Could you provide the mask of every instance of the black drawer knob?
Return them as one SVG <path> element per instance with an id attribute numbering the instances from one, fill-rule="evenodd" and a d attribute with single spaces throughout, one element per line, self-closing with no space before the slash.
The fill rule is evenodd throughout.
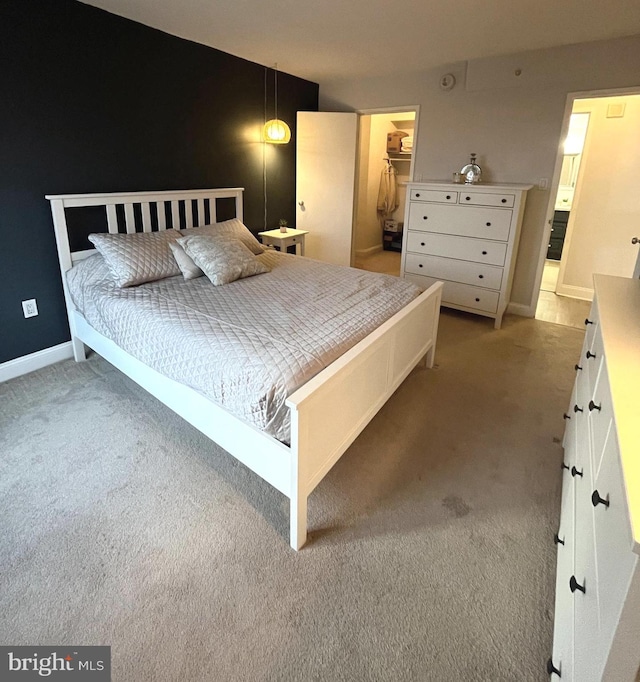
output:
<path id="1" fill-rule="evenodd" d="M 555 667 L 551 658 L 549 658 L 546 664 L 546 671 L 548 675 L 555 674 L 559 677 L 561 677 L 561 673 L 560 670 Z"/>
<path id="2" fill-rule="evenodd" d="M 587 318 L 585 318 L 585 325 L 593 324 L 593 321 L 592 321 Z"/>
<path id="3" fill-rule="evenodd" d="M 420 263 L 418 266 L 420 268 L 424 267 L 422 266 L 424 265 Z"/>
<path id="4" fill-rule="evenodd" d="M 484 277 L 485 276 L 481 274 L 477 277 L 479 277 L 479 279 L 483 279 Z"/>
<path id="5" fill-rule="evenodd" d="M 422 242 L 419 244 L 424 247 L 426 245 L 424 244 L 426 243 Z"/>
<path id="6" fill-rule="evenodd" d="M 564 540 L 561 540 L 557 532 L 554 536 L 554 542 L 556 545 L 560 544 L 564 546 L 565 544 Z"/>
<path id="7" fill-rule="evenodd" d="M 571 470 L 571 474 L 574 478 L 577 474 L 577 476 L 583 477 L 583 471 L 579 471 L 575 466 L 572 466 Z"/>
<path id="8" fill-rule="evenodd" d="M 475 298 L 476 303 L 477 302 L 480 302 L 480 298 Z"/>
<path id="9" fill-rule="evenodd" d="M 580 591 L 585 594 L 586 594 L 586 590 L 584 585 L 580 585 L 577 581 L 575 577 L 575 576 L 572 575 L 569 582 L 571 593 L 575 593 L 576 590 Z"/>
<path id="10" fill-rule="evenodd" d="M 446 199 L 449 200 L 451 199 L 451 196 L 450 195 L 446 195 Z"/>
<path id="11" fill-rule="evenodd" d="M 563 415 L 563 419 L 568 420 L 572 419 L 571 418 L 569 414 L 565 413 Z"/>
<path id="12" fill-rule="evenodd" d="M 467 196 L 466 198 L 465 196 L 465 200 L 470 201 L 471 197 Z"/>
<path id="13" fill-rule="evenodd" d="M 491 226 L 491 222 L 487 222 L 486 225 L 486 226 L 490 227 L 488 226 Z"/>
<path id="14" fill-rule="evenodd" d="M 563 462 L 561 465 L 561 469 L 571 470 L 570 469 L 570 467 L 566 464 Z"/>
<path id="15" fill-rule="evenodd" d="M 596 410 L 601 411 L 601 404 L 599 405 L 595 404 L 593 400 L 590 400 L 589 404 L 588 405 L 590 411 Z"/>
<path id="16" fill-rule="evenodd" d="M 579 412 L 583 413 L 583 408 L 581 408 L 576 404 L 575 404 L 573 409 L 576 414 Z"/>
<path id="17" fill-rule="evenodd" d="M 423 220 L 427 220 L 428 218 L 428 216 L 423 216 Z"/>
<path id="18" fill-rule="evenodd" d="M 420 193 L 416 193 L 415 195 L 417 198 L 421 196 Z"/>
<path id="19" fill-rule="evenodd" d="M 487 255 L 487 251 L 482 251 L 482 255 Z"/>
<path id="20" fill-rule="evenodd" d="M 575 364 L 574 368 L 576 371 L 584 369 L 582 367 L 577 364 Z"/>
<path id="21" fill-rule="evenodd" d="M 596 354 L 592 353 L 589 351 L 587 351 L 586 354 L 586 358 L 588 359 L 592 358 L 596 358 Z"/>
<path id="22" fill-rule="evenodd" d="M 502 203 L 506 203 L 508 201 L 504 198 L 502 199 L 501 200 Z"/>
<path id="23" fill-rule="evenodd" d="M 599 492 L 596 488 L 592 494 L 591 498 L 593 506 L 596 507 L 600 504 L 604 505 L 605 507 L 609 507 L 610 503 L 608 497 L 604 499 L 600 496 Z"/>

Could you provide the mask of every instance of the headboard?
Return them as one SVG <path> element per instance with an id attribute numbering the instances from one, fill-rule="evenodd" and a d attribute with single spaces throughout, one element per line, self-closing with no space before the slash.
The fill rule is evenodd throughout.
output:
<path id="1" fill-rule="evenodd" d="M 163 191 L 54 195 L 45 195 L 51 204 L 60 267 L 63 274 L 72 267 L 74 263 L 96 252 L 92 249 L 72 250 L 70 245 L 69 232 L 70 227 L 67 222 L 67 209 L 86 207 L 104 207 L 106 215 L 106 224 L 109 233 L 118 233 L 121 225 L 128 234 L 139 231 L 148 232 L 173 228 L 182 229 L 216 222 L 216 199 L 233 199 L 235 203 L 235 217 L 243 221 L 243 188 L 222 188 L 217 189 Z"/>

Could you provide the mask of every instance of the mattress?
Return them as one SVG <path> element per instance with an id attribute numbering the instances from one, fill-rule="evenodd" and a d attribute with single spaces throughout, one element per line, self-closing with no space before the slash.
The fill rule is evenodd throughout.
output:
<path id="1" fill-rule="evenodd" d="M 96 254 L 80 262 L 67 273 L 67 284 L 75 305 L 91 326 L 136 358 L 166 376 L 192 388 L 240 418 L 285 443 L 290 443 L 290 414 L 284 402 L 288 396 L 420 294 L 419 287 L 398 278 L 325 263 L 301 257 L 269 250 L 257 257 L 269 267 L 271 272 L 215 287 L 204 277 L 186 281 L 180 276 L 128 288 L 117 288 L 101 255 Z"/>

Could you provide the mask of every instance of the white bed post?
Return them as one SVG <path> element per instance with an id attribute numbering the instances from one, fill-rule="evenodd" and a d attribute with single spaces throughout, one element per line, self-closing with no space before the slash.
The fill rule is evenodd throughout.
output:
<path id="1" fill-rule="evenodd" d="M 86 360 L 86 348 L 83 342 L 77 337 L 75 327 L 73 314 L 74 310 L 70 295 L 67 288 L 66 273 L 72 266 L 72 260 L 67 229 L 64 201 L 61 199 L 52 199 L 51 204 L 52 212 L 63 287 L 71 336 L 71 340 L 75 362 L 81 362 Z"/>
<path id="2" fill-rule="evenodd" d="M 307 540 L 307 479 L 305 475 L 304 456 L 300 456 L 301 451 L 304 452 L 304 446 L 305 434 L 300 433 L 299 415 L 297 409 L 291 408 L 291 477 L 290 504 L 290 545 L 295 551 L 300 550 Z"/>

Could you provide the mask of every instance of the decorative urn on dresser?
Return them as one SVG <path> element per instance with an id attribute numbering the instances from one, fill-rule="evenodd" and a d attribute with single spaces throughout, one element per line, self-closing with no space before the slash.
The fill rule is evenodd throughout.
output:
<path id="1" fill-rule="evenodd" d="M 527 192 L 533 186 L 522 184 L 462 184 L 434 181 L 407 184 L 408 201 L 406 210 L 401 267 L 401 275 L 425 288 L 439 280 L 444 282 L 442 305 L 494 318 L 496 330 L 500 328 L 503 315 L 508 305 Z"/>

